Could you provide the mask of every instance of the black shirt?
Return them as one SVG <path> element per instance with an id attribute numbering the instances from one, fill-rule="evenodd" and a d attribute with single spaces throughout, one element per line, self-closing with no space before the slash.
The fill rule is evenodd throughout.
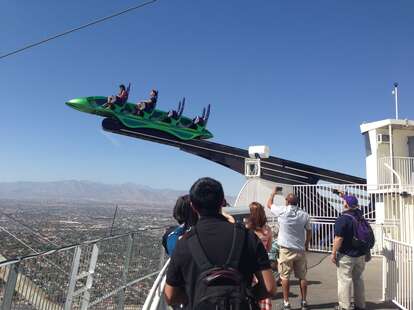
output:
<path id="1" fill-rule="evenodd" d="M 233 224 L 229 223 L 222 215 L 215 217 L 201 217 L 196 226 L 201 244 L 208 258 L 213 265 L 221 265 L 225 263 L 231 248 L 233 233 Z M 189 304 L 191 305 L 197 279 L 201 272 L 198 268 L 192 256 L 187 243 L 186 234 L 178 241 L 172 256 L 167 273 L 166 283 L 175 287 L 184 287 L 189 299 Z M 268 255 L 262 243 L 252 231 L 248 231 L 243 245 L 240 244 L 243 248 L 239 264 L 239 271 L 246 276 L 246 280 L 250 283 L 255 272 L 270 269 L 270 264 L 268 259 Z"/>
<path id="2" fill-rule="evenodd" d="M 354 220 L 349 216 L 343 214 L 336 219 L 335 226 L 335 236 L 341 237 L 343 238 L 343 242 L 341 246 L 338 250 L 339 253 L 347 255 L 347 256 L 356 257 L 362 256 L 366 254 L 364 250 L 355 248 L 352 245 L 352 240 L 354 236 Z M 358 219 L 358 218 L 363 216 L 361 211 L 358 209 L 352 209 L 343 212 L 348 213 Z"/>

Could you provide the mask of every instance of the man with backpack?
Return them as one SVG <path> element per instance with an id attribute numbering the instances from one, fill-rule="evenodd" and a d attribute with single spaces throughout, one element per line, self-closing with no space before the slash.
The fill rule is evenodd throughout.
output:
<path id="1" fill-rule="evenodd" d="M 223 189 L 219 182 L 210 178 L 203 178 L 196 181 L 191 188 L 190 193 L 191 204 L 200 217 L 198 223 L 177 242 L 167 273 L 166 284 L 164 293 L 167 303 L 171 305 L 185 304 L 187 309 L 213 309 L 217 310 L 232 309 L 257 309 L 257 301 L 264 298 L 274 296 L 276 292 L 276 286 L 266 251 L 262 243 L 253 232 L 247 230 L 243 225 L 230 223 L 220 212 L 225 200 Z M 258 278 L 258 283 L 255 287 L 251 287 L 254 274 Z"/>
<path id="2" fill-rule="evenodd" d="M 342 215 L 338 217 L 335 223 L 335 235 L 331 260 L 337 267 L 338 295 L 338 305 L 335 309 L 352 309 L 351 301 L 352 297 L 351 290 L 353 285 L 354 291 L 355 310 L 365 309 L 365 296 L 363 276 L 366 261 L 370 260 L 370 249 L 374 246 L 375 240 L 373 232 L 369 224 L 363 216 L 362 212 L 358 207 L 358 201 L 355 196 L 336 191 L 344 201 L 344 209 Z"/>

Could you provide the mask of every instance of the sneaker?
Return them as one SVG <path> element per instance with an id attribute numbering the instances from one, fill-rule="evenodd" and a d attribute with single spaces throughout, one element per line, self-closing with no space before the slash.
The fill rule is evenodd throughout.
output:
<path id="1" fill-rule="evenodd" d="M 281 309 L 286 310 L 290 310 L 291 308 L 291 307 L 290 303 L 287 303 L 287 305 L 284 301 L 283 304 L 283 308 Z"/>
<path id="2" fill-rule="evenodd" d="M 308 310 L 308 306 L 307 302 L 303 300 L 302 302 L 301 300 L 301 310 Z"/>

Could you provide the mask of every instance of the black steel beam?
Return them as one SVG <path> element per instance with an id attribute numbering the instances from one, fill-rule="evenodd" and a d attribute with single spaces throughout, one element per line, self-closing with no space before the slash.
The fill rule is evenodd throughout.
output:
<path id="1" fill-rule="evenodd" d="M 229 168 L 239 173 L 244 174 L 244 165 L 245 159 L 250 157 L 247 150 L 216 143 L 204 140 L 197 140 L 183 141 L 162 132 L 154 130 L 147 130 L 131 129 L 124 126 L 114 119 L 107 118 L 102 121 L 102 127 L 106 131 L 176 147 L 183 151 L 199 156 Z M 334 183 L 355 184 L 366 184 L 366 179 L 330 170 L 300 163 L 275 157 L 273 157 L 261 160 L 262 173 L 261 178 L 279 183 L 296 185 L 299 184 L 315 184 L 319 181 L 325 181 Z"/>

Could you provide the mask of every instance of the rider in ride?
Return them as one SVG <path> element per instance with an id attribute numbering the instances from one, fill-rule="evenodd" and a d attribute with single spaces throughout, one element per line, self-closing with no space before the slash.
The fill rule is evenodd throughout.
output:
<path id="1" fill-rule="evenodd" d="M 210 113 L 210 105 L 207 106 L 207 111 L 204 107 L 202 115 L 200 116 L 195 117 L 192 121 L 190 128 L 196 129 L 198 124 L 200 126 L 205 126 L 209 117 Z"/>
<path id="2" fill-rule="evenodd" d="M 119 86 L 120 90 L 118 94 L 119 95 L 108 97 L 107 101 L 108 102 L 103 105 L 104 108 L 113 108 L 111 107 L 115 104 L 117 104 L 121 105 L 125 103 L 128 97 L 128 93 L 124 84 L 122 84 Z"/>
<path id="3" fill-rule="evenodd" d="M 158 90 L 154 89 L 152 89 L 150 93 L 150 98 L 147 100 L 142 101 L 138 103 L 137 102 L 137 107 L 136 114 L 138 115 L 142 115 L 144 111 L 149 113 L 150 112 L 154 109 L 157 102 L 158 96 Z"/>

